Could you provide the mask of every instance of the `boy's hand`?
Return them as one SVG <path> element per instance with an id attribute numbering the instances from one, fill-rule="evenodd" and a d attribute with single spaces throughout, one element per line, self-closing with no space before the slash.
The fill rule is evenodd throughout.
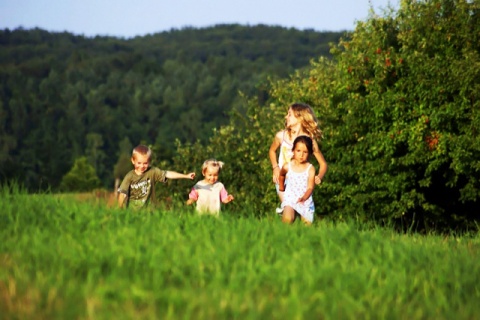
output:
<path id="1" fill-rule="evenodd" d="M 193 180 L 195 177 L 195 173 L 193 172 L 189 173 L 187 175 L 189 179 Z"/>
<path id="2" fill-rule="evenodd" d="M 316 175 L 315 178 L 315 184 L 320 185 L 322 181 L 319 175 Z"/>

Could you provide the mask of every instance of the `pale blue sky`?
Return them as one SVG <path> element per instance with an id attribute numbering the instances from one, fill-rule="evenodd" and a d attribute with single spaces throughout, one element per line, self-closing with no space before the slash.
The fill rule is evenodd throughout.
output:
<path id="1" fill-rule="evenodd" d="M 367 19 L 371 6 L 380 16 L 390 3 L 394 9 L 398 8 L 399 0 L 234 0 L 174 0 L 170 1 L 160 0 L 0 0 L 0 29 L 8 28 L 12 30 L 21 27 L 28 29 L 37 27 L 50 31 L 67 31 L 75 34 L 88 36 L 105 35 L 127 38 L 187 27 L 205 27 L 223 23 L 237 23 L 247 25 L 263 24 L 297 28 L 301 30 L 312 29 L 319 31 L 331 31 L 354 30 L 355 22 Z"/>

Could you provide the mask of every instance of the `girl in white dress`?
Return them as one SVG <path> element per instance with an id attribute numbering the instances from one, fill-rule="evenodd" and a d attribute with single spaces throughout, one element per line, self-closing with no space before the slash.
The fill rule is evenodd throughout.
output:
<path id="1" fill-rule="evenodd" d="M 298 216 L 306 224 L 312 224 L 315 209 L 312 195 L 315 184 L 315 169 L 309 161 L 309 157 L 313 154 L 313 143 L 311 138 L 307 136 L 299 136 L 294 140 L 292 149 L 293 153 L 292 160 L 288 163 L 284 164 L 279 173 L 279 191 L 284 191 L 284 195 L 281 207 L 283 210 L 282 221 L 289 224 L 293 223 Z M 288 180 L 288 184 L 284 185 L 286 180 Z"/>
<path id="2" fill-rule="evenodd" d="M 218 181 L 219 172 L 220 172 L 224 164 L 223 162 L 213 159 L 209 159 L 204 162 L 202 166 L 202 172 L 204 179 L 196 183 L 190 192 L 187 204 L 189 205 L 197 202 L 196 211 L 201 214 L 212 214 L 218 216 L 221 208 L 221 203 L 229 203 L 234 199 L 233 195 L 229 194 L 222 183 Z"/>

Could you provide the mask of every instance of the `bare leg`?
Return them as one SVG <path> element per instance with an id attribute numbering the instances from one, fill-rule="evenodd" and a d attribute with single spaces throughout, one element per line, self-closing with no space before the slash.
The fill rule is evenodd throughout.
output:
<path id="1" fill-rule="evenodd" d="M 307 220 L 302 216 L 300 216 L 301 217 L 301 221 L 306 225 L 309 226 L 313 223 Z"/>
<path id="2" fill-rule="evenodd" d="M 295 212 L 293 208 L 289 206 L 285 206 L 284 209 L 282 217 L 282 222 L 289 224 L 293 223 L 295 219 Z"/>

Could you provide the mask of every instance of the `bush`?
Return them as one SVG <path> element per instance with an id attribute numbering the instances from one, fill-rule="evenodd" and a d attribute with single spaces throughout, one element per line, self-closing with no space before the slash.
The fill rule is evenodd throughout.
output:
<path id="1" fill-rule="evenodd" d="M 87 157 L 81 157 L 76 159 L 71 170 L 63 177 L 60 186 L 60 190 L 66 192 L 80 192 L 91 191 L 95 189 L 100 187 L 101 182 L 97 175 L 93 166 L 88 163 Z"/>
<path id="2" fill-rule="evenodd" d="M 341 97 L 332 109 L 332 119 L 326 125 L 334 125 L 328 144 L 328 158 L 333 165 L 329 177 L 336 186 L 328 198 L 337 203 L 335 212 L 357 217 L 384 221 L 395 220 L 422 228 L 464 227 L 479 216 L 480 141 L 478 136 L 480 127 L 479 107 L 480 63 L 480 28 L 478 6 L 461 0 L 435 0 L 426 2 L 416 1 L 405 1 L 395 17 L 373 18 L 359 24 L 349 40 L 343 41 L 333 49 L 336 57 L 339 81 L 334 96 Z"/>
<path id="3" fill-rule="evenodd" d="M 419 230 L 469 227 L 479 219 L 480 205 L 480 101 L 480 26 L 478 5 L 470 1 L 454 0 L 408 1 L 403 1 L 399 10 L 386 12 L 384 17 L 372 16 L 364 22 L 359 22 L 354 31 L 332 47 L 333 61 L 322 58 L 312 62 L 309 69 L 298 71 L 289 78 L 271 84 L 268 107 L 258 106 L 253 100 L 249 102 L 247 116 L 233 116 L 230 125 L 218 130 L 205 149 L 196 145 L 195 150 L 204 150 L 201 156 L 220 155 L 230 168 L 221 174 L 226 186 L 237 192 L 236 203 L 243 202 L 265 212 L 271 212 L 277 201 L 271 178 L 271 172 L 268 157 L 268 148 L 276 131 L 282 128 L 282 119 L 291 102 L 299 101 L 311 104 L 320 120 L 325 137 L 319 144 L 330 167 L 324 182 L 314 193 L 317 215 L 326 215 L 339 220 L 354 218 L 358 221 L 374 221 L 387 224 L 395 223 Z M 188 152 L 190 146 L 180 147 L 176 161 L 187 163 L 197 156 Z"/>

